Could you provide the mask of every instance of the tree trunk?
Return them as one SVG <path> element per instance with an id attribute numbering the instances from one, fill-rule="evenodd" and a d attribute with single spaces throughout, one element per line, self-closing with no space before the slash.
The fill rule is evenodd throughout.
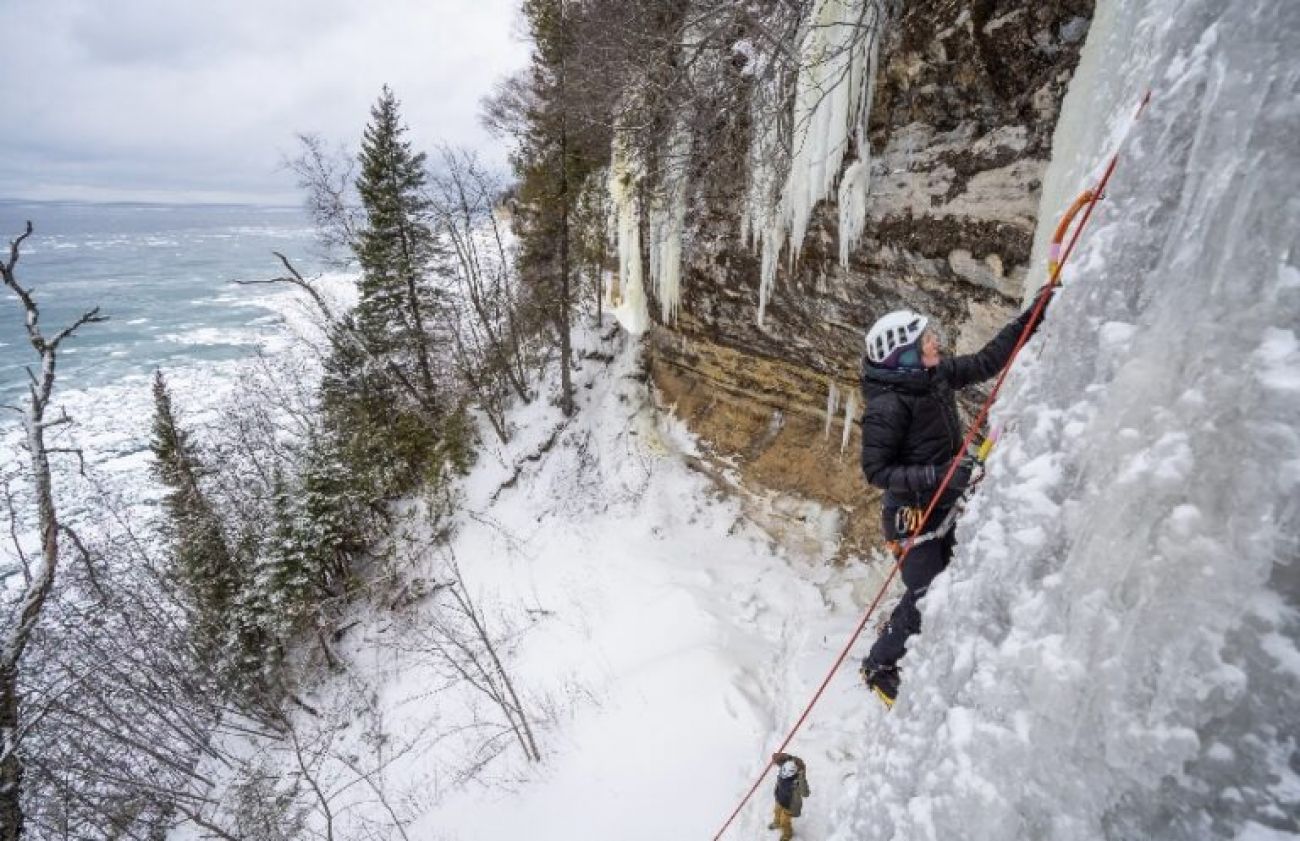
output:
<path id="1" fill-rule="evenodd" d="M 570 295 L 569 239 L 570 233 L 570 206 L 568 184 L 568 156 L 567 127 L 562 124 L 560 135 L 560 198 L 561 202 L 560 261 L 560 304 L 558 322 L 560 342 L 561 383 L 562 387 L 561 406 L 564 416 L 569 417 L 574 413 L 573 389 L 571 374 L 571 356 L 570 317 L 569 313 Z"/>
<path id="2" fill-rule="evenodd" d="M 431 400 L 435 392 L 431 366 L 429 360 L 428 341 L 418 300 L 418 292 L 414 277 L 408 273 L 407 281 L 408 293 L 417 342 L 417 354 L 426 398 Z"/>
<path id="3" fill-rule="evenodd" d="M 41 537 L 41 565 L 18 603 L 3 643 L 3 652 L 0 656 L 0 841 L 16 841 L 22 837 L 24 818 L 21 799 L 24 770 L 19 753 L 20 719 L 20 700 L 18 684 L 19 665 L 37 619 L 52 588 L 58 564 L 58 523 L 54 506 L 49 459 L 44 443 L 45 408 L 49 400 L 54 378 L 55 348 L 41 341 L 42 372 L 40 384 L 32 388 L 31 403 L 25 420 Z"/>
<path id="4" fill-rule="evenodd" d="M 0 737 L 3 741 L 0 745 L 0 841 L 18 841 L 23 833 L 23 816 L 21 800 L 23 769 L 17 753 L 19 714 L 16 668 L 0 668 Z"/>
<path id="5" fill-rule="evenodd" d="M 409 308 L 411 313 L 415 335 L 417 359 L 420 367 L 424 396 L 432 404 L 435 392 L 428 348 L 429 339 L 425 331 L 419 299 L 419 294 L 409 234 L 404 225 L 400 237 L 403 256 L 403 272 L 405 276 Z"/>
<path id="6" fill-rule="evenodd" d="M 58 564 L 58 524 L 54 504 L 49 460 L 44 441 L 45 408 L 50 398 L 55 368 L 55 348 L 38 337 L 42 362 L 41 382 L 32 388 L 31 402 L 25 422 L 32 465 L 34 487 L 41 538 L 41 563 L 10 618 L 0 657 L 0 841 L 16 841 L 23 836 L 22 785 L 24 770 L 19 752 L 20 720 L 19 665 L 37 619 L 52 588 Z"/>

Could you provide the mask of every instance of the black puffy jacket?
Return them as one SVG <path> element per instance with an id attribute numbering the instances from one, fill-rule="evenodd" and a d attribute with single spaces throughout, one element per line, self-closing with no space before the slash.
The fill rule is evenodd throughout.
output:
<path id="1" fill-rule="evenodd" d="M 866 408 L 862 420 L 862 468 L 867 482 L 888 492 L 899 505 L 924 506 L 943 477 L 947 466 L 960 447 L 963 431 L 953 392 L 963 387 L 995 377 L 1007 361 L 1034 307 L 1030 308 L 1002 329 L 984 348 L 973 354 L 942 359 L 938 366 L 928 369 L 885 369 L 873 367 L 864 358 L 861 385 Z"/>

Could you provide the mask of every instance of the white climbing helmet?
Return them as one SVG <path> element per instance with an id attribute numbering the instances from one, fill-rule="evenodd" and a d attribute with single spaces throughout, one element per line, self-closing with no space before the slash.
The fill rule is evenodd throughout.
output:
<path id="1" fill-rule="evenodd" d="M 798 765 L 792 760 L 788 760 L 781 765 L 778 773 L 781 778 L 788 779 L 797 775 L 798 771 Z"/>
<path id="2" fill-rule="evenodd" d="M 892 312 L 878 319 L 866 333 L 866 352 L 868 360 L 875 365 L 886 364 L 890 356 L 899 349 L 913 344 L 919 340 L 929 323 L 929 318 L 919 313 L 905 309 Z"/>

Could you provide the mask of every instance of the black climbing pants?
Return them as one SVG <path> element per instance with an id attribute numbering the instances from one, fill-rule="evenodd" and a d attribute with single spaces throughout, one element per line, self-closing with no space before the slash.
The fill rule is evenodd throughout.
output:
<path id="1" fill-rule="evenodd" d="M 955 529 L 950 529 L 945 536 L 916 544 L 904 559 L 901 574 L 906 589 L 864 663 L 867 668 L 894 667 L 904 654 L 907 639 L 921 629 L 921 617 L 918 602 L 925 594 L 934 578 L 949 565 L 955 544 Z M 900 532 L 894 510 L 887 506 L 882 513 L 885 535 L 892 540 L 906 541 L 907 535 Z M 931 515 L 931 522 L 942 523 L 948 513 L 946 509 L 938 509 Z"/>

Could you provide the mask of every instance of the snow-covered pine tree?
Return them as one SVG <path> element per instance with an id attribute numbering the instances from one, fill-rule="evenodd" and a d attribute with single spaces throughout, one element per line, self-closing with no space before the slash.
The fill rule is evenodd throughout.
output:
<path id="1" fill-rule="evenodd" d="M 398 496 L 417 486 L 433 461 L 447 418 L 440 412 L 435 415 L 426 400 L 415 405 L 406 383 L 399 382 L 400 372 L 385 364 L 356 339 L 360 332 L 355 315 L 349 315 L 335 332 L 330 356 L 326 359 L 321 388 L 322 427 L 312 458 L 327 450 L 335 461 L 333 469 L 349 485 L 348 493 L 376 502 Z"/>
<path id="2" fill-rule="evenodd" d="M 234 615 L 241 591 L 247 583 L 224 535 L 219 517 L 199 482 L 205 473 L 198 449 L 177 421 L 171 396 L 162 372 L 157 371 L 153 382 L 154 412 L 151 446 L 154 457 L 152 473 L 168 489 L 162 505 L 166 516 L 163 528 L 171 543 L 173 571 L 189 601 L 196 640 L 202 650 L 215 657 L 240 658 L 243 645 Z"/>
<path id="3" fill-rule="evenodd" d="M 367 534 L 366 520 L 382 502 L 414 489 L 441 460 L 440 444 L 463 425 L 455 416 L 462 412 L 443 357 L 439 325 L 450 310 L 442 305 L 435 282 L 444 254 L 434 235 L 426 189 L 425 155 L 412 150 L 394 93 L 385 85 L 364 132 L 357 187 L 365 217 L 354 246 L 362 271 L 357 308 L 335 325 L 321 387 L 322 425 L 314 461 L 320 467 L 319 453 L 330 453 L 333 473 L 319 473 L 321 498 L 305 516 L 333 517 L 332 511 L 356 509 L 361 512 L 350 537 Z M 329 524 L 321 521 L 312 528 L 329 530 Z M 310 466 L 302 475 L 314 475 Z"/>
<path id="4" fill-rule="evenodd" d="M 362 270 L 356 314 L 358 327 L 370 351 L 411 369 L 427 404 L 435 401 L 436 387 L 431 331 L 438 307 L 436 290 L 431 282 L 434 261 L 440 250 L 429 222 L 429 203 L 426 197 L 425 154 L 412 149 L 400 117 L 399 102 L 386 84 L 371 111 L 371 122 L 365 127 L 359 160 L 361 168 L 356 184 L 365 214 L 365 224 L 358 233 L 356 254 Z"/>
<path id="5" fill-rule="evenodd" d="M 323 512 L 316 492 L 300 487 L 277 474 L 274 478 L 272 505 L 272 526 L 256 565 L 255 586 L 246 606 L 265 633 L 270 646 L 261 664 L 268 677 L 274 678 L 279 656 L 310 624 L 310 618 L 330 596 L 336 595 L 340 586 L 338 570 L 346 574 L 347 559 L 340 556 L 356 539 L 345 532 L 355 532 L 355 525 L 344 521 L 341 501 L 326 496 Z M 339 533 L 340 523 L 345 533 Z"/>
<path id="6" fill-rule="evenodd" d="M 300 617 L 312 606 L 344 594 L 348 587 L 350 559 L 364 550 L 371 516 L 368 510 L 376 489 L 373 481 L 349 468 L 346 457 L 330 439 L 313 441 L 296 493 L 280 490 L 276 499 L 277 527 L 272 556 L 276 562 L 273 581 L 280 609 L 290 617 Z"/>

